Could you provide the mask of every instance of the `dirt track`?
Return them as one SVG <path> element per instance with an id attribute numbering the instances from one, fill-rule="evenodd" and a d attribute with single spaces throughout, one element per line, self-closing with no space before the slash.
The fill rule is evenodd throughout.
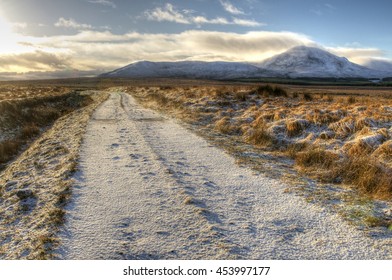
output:
<path id="1" fill-rule="evenodd" d="M 388 246 L 383 246 L 382 241 L 374 241 L 343 221 L 338 217 L 291 194 L 284 193 L 285 186 L 281 183 L 255 174 L 250 170 L 237 166 L 231 157 L 185 129 L 174 121 L 138 105 L 131 96 L 117 91 L 97 109 L 90 122 L 81 151 L 80 170 L 76 175 L 77 184 L 74 188 L 74 198 L 69 206 L 66 227 L 63 233 L 62 257 L 66 259 L 377 259 L 392 258 Z"/>

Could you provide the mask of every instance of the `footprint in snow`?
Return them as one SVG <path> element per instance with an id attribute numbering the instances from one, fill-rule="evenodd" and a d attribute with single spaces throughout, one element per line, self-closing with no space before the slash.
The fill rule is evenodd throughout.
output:
<path id="1" fill-rule="evenodd" d="M 204 185 L 208 187 L 215 188 L 218 186 L 213 182 L 209 181 L 205 181 L 207 182 L 204 182 Z"/>
<path id="2" fill-rule="evenodd" d="M 129 154 L 129 156 L 133 159 L 139 159 L 141 156 L 142 155 L 136 154 Z"/>

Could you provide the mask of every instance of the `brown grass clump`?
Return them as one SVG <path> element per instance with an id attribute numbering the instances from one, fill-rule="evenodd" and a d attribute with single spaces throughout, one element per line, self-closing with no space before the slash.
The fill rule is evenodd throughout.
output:
<path id="1" fill-rule="evenodd" d="M 290 120 L 286 121 L 286 123 L 287 135 L 290 137 L 299 136 L 297 135 L 301 134 L 308 124 L 309 123 L 305 120 L 301 119 L 293 119 L 295 120 Z"/>
<path id="2" fill-rule="evenodd" d="M 286 154 L 291 158 L 296 158 L 297 154 L 302 151 L 304 151 L 307 147 L 308 149 L 309 144 L 306 142 L 294 142 L 296 143 L 289 144 L 286 149 Z"/>
<path id="3" fill-rule="evenodd" d="M 338 121 L 343 117 L 345 113 L 341 111 L 335 111 L 323 110 L 323 111 L 316 109 L 307 112 L 306 116 L 306 120 L 307 120 L 317 125 L 327 125 Z"/>
<path id="4" fill-rule="evenodd" d="M 237 133 L 239 132 L 239 128 L 235 126 L 230 123 L 230 118 L 226 116 L 219 120 L 215 123 L 215 129 L 225 134 L 230 134 Z"/>
<path id="5" fill-rule="evenodd" d="M 308 93 L 304 93 L 303 95 L 303 99 L 306 101 L 312 101 L 313 99 L 312 95 Z"/>
<path id="6" fill-rule="evenodd" d="M 373 134 L 375 135 L 370 135 L 366 137 L 364 137 L 354 142 L 355 143 L 350 143 L 346 144 L 343 148 L 348 147 L 347 151 L 350 156 L 362 155 L 366 155 L 370 154 L 377 149 L 377 147 L 382 144 L 381 143 L 385 141 L 385 137 L 383 135 L 379 134 Z"/>
<path id="7" fill-rule="evenodd" d="M 280 86 L 262 85 L 263 86 L 258 86 L 255 91 L 256 91 L 257 94 L 262 95 L 268 97 L 288 97 L 287 91 L 281 87 Z"/>
<path id="8" fill-rule="evenodd" d="M 148 99 L 153 100 L 159 104 L 163 105 L 164 106 L 168 104 L 169 103 L 169 99 L 162 94 L 158 93 L 154 93 L 156 92 L 152 93 L 149 93 L 147 97 Z"/>
<path id="9" fill-rule="evenodd" d="M 302 152 L 297 153 L 295 160 L 296 165 L 306 169 L 317 169 L 321 168 L 324 169 L 328 169 L 332 167 L 335 162 L 339 159 L 339 155 L 335 153 L 328 151 L 323 148 L 319 147 L 309 147 L 308 149 Z"/>
<path id="10" fill-rule="evenodd" d="M 0 143 L 0 164 L 4 163 L 10 160 L 14 154 L 15 155 L 17 153 L 20 147 L 20 143 L 19 141 L 11 140 L 7 140 Z"/>
<path id="11" fill-rule="evenodd" d="M 235 92 L 234 95 L 235 99 L 239 101 L 243 101 L 242 102 L 246 101 L 249 95 L 249 92 L 239 91 L 240 92 Z"/>
<path id="12" fill-rule="evenodd" d="M 385 162 L 390 162 L 392 167 L 392 140 L 389 140 L 385 142 L 376 149 L 373 154 L 374 157 L 379 159 Z"/>
<path id="13" fill-rule="evenodd" d="M 378 198 L 390 198 L 392 195 L 392 169 L 378 161 L 376 158 L 362 154 L 348 155 L 341 159 L 337 154 L 319 147 L 308 147 L 305 151 L 297 152 L 294 150 L 303 148 L 300 146 L 298 147 L 293 147 L 291 151 L 292 155 L 295 159 L 295 164 L 300 167 L 303 172 L 317 177 L 326 181 L 335 182 L 341 181 L 347 184 L 353 185 L 360 193 Z"/>
<path id="14" fill-rule="evenodd" d="M 53 208 L 49 213 L 49 217 L 51 217 L 52 221 L 55 226 L 59 226 L 63 225 L 65 217 L 65 210 L 64 210 L 60 208 Z"/>
<path id="15" fill-rule="evenodd" d="M 356 118 L 352 116 L 348 116 L 338 121 L 330 124 L 328 128 L 334 131 L 339 137 L 343 138 L 351 135 L 362 130 L 362 129 L 367 128 L 373 126 L 374 122 L 372 119 L 365 117 Z"/>
<path id="16" fill-rule="evenodd" d="M 212 96 L 220 98 L 226 98 L 231 95 L 230 90 L 229 92 L 227 88 L 218 88 L 213 91 Z"/>
<path id="17" fill-rule="evenodd" d="M 362 193 L 379 198 L 390 198 L 392 194 L 392 170 L 376 160 L 372 157 L 364 156 L 351 156 L 345 160 L 339 169 L 340 175 L 345 183 L 352 184 Z"/>
<path id="18" fill-rule="evenodd" d="M 355 97 L 351 96 L 347 98 L 347 102 L 348 104 L 352 104 L 356 103 L 356 101 Z"/>
<path id="19" fill-rule="evenodd" d="M 270 134 L 264 126 L 260 126 L 253 129 L 248 130 L 245 137 L 246 142 L 253 144 L 257 146 L 272 146 L 276 144 L 277 140 L 274 136 Z"/>
<path id="20" fill-rule="evenodd" d="M 38 135 L 40 133 L 40 129 L 33 123 L 32 123 L 24 126 L 21 133 L 21 137 L 24 139 L 28 139 Z"/>

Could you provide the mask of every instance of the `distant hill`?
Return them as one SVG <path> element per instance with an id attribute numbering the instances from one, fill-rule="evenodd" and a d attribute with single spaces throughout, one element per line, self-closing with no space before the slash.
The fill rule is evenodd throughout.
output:
<path id="1" fill-rule="evenodd" d="M 207 79 L 223 79 L 244 78 L 261 77 L 274 76 L 279 74 L 268 71 L 247 63 L 225 62 L 212 62 L 190 61 L 168 62 L 158 62 L 140 61 L 101 75 L 99 77 L 131 77 L 135 78 L 152 77 L 173 77 Z"/>
<path id="2" fill-rule="evenodd" d="M 363 64 L 367 67 L 374 70 L 383 71 L 389 73 L 389 76 L 392 76 L 392 62 L 386 60 L 378 59 L 369 59 Z"/>
<path id="3" fill-rule="evenodd" d="M 391 76 L 390 73 L 368 68 L 351 62 L 346 58 L 337 56 L 318 48 L 302 46 L 297 46 L 283 53 L 270 58 L 258 64 L 243 63 L 237 62 L 213 62 L 191 61 L 167 62 L 161 62 L 139 61 L 107 73 L 101 74 L 100 77 L 156 78 L 171 78 L 175 77 L 184 78 L 209 79 L 262 78 L 260 77 L 297 78 L 303 77 L 314 78 L 381 78 Z"/>
<path id="4" fill-rule="evenodd" d="M 305 77 L 334 78 L 364 78 L 381 77 L 387 75 L 379 71 L 375 70 L 350 62 L 346 57 L 339 57 L 322 49 L 311 47 L 299 46 L 291 49 L 283 53 L 270 58 L 264 61 L 260 64 L 258 66 L 262 68 L 269 69 L 292 78 Z"/>

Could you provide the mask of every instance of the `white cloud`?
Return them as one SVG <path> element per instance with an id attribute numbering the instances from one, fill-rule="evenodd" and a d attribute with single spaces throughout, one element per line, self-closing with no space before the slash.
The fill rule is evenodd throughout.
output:
<path id="1" fill-rule="evenodd" d="M 59 71 L 58 75 L 66 70 L 87 71 L 78 73 L 91 73 L 99 71 L 108 71 L 138 60 L 165 61 L 192 60 L 217 61 L 238 61 L 259 62 L 273 55 L 283 52 L 292 47 L 300 45 L 317 46 L 317 43 L 305 35 L 291 32 L 277 32 L 257 31 L 243 33 L 191 30 L 175 34 L 160 33 L 156 34 L 145 34 L 134 32 L 123 34 L 114 34 L 109 31 L 85 30 L 79 32 L 75 35 L 68 35 L 45 37 L 23 37 L 23 41 L 18 41 L 27 50 L 14 54 L 6 53 L 0 54 L 0 72 L 53 71 Z M 341 56 L 345 56 L 357 62 L 365 57 L 381 57 L 385 54 L 379 49 L 363 48 L 336 47 L 325 49 Z M 203 17 L 198 20 L 204 21 Z"/>
<path id="2" fill-rule="evenodd" d="M 167 21 L 179 23 L 184 24 L 189 24 L 191 23 L 180 11 L 176 10 L 174 6 L 172 4 L 168 3 L 163 7 L 158 7 L 153 10 L 149 10 L 145 12 L 145 14 L 149 20 L 156 21 Z"/>
<path id="3" fill-rule="evenodd" d="M 14 22 L 13 24 L 12 22 L 12 27 L 18 29 L 25 29 L 27 27 L 27 23 L 23 22 Z"/>
<path id="4" fill-rule="evenodd" d="M 113 8 L 116 8 L 116 4 L 114 2 L 103 0 L 91 0 L 87 2 L 95 4 L 100 4 L 105 6 L 109 6 Z"/>
<path id="5" fill-rule="evenodd" d="M 265 24 L 257 22 L 253 20 L 249 20 L 234 18 L 233 20 L 233 24 L 238 25 L 252 27 L 256 27 L 260 26 L 265 25 Z"/>
<path id="6" fill-rule="evenodd" d="M 260 61 L 271 55 L 278 53 L 299 44 L 312 44 L 311 40 L 304 35 L 286 32 L 250 32 L 243 34 L 224 32 L 217 32 L 193 30 L 175 34 L 153 34 L 129 33 L 121 35 L 116 35 L 108 31 L 103 32 L 86 30 L 74 35 L 59 36 L 40 38 L 30 38 L 35 47 L 56 54 L 51 59 L 58 62 L 52 64 L 50 59 L 42 60 L 48 62 L 48 68 L 52 68 L 57 71 L 61 64 L 56 58 L 66 58 L 67 67 L 84 71 L 90 71 L 96 69 L 103 69 L 110 70 L 138 60 L 166 61 L 187 60 L 205 60 L 210 61 L 214 60 L 235 61 Z M 31 71 L 43 69 L 42 64 L 37 67 L 32 64 Z M 16 63 L 21 63 L 22 60 L 13 59 L 12 61 L 8 58 L 9 64 Z M 28 66 L 23 63 L 23 67 Z M 0 71 L 5 69 L 0 67 Z"/>
<path id="7" fill-rule="evenodd" d="M 151 21 L 157 21 L 161 22 L 165 21 L 178 23 L 183 24 L 193 24 L 200 25 L 204 24 L 227 25 L 235 25 L 249 27 L 256 27 L 265 25 L 265 24 L 253 20 L 249 20 L 234 18 L 231 20 L 221 17 L 214 18 L 210 19 L 204 16 L 196 15 L 192 15 L 196 12 L 186 10 L 182 12 L 176 9 L 172 4 L 168 3 L 163 7 L 158 7 L 152 10 L 148 10 L 144 12 L 144 16 Z"/>
<path id="8" fill-rule="evenodd" d="M 24 71 L 31 69 L 42 71 L 53 71 L 67 68 L 69 61 L 69 57 L 64 54 L 60 54 L 50 53 L 38 50 L 35 51 L 17 54 L 9 54 L 0 56 L 0 63 L 2 71 L 13 71 L 17 69 Z"/>
<path id="9" fill-rule="evenodd" d="M 220 0 L 220 2 L 224 9 L 228 12 L 234 15 L 241 15 L 245 14 L 242 10 L 236 7 L 231 3 L 228 1 Z"/>
<path id="10" fill-rule="evenodd" d="M 88 24 L 84 24 L 76 22 L 73 18 L 66 19 L 62 17 L 58 19 L 58 20 L 54 25 L 57 27 L 62 27 L 74 29 L 81 30 L 88 29 L 92 29 L 92 26 Z"/>
<path id="11" fill-rule="evenodd" d="M 362 48 L 344 47 L 327 47 L 326 49 L 331 52 L 339 56 L 345 57 L 351 61 L 360 64 L 362 64 L 370 58 L 381 57 L 385 56 L 385 54 L 382 50 L 375 48 L 368 48 L 360 47 Z"/>

